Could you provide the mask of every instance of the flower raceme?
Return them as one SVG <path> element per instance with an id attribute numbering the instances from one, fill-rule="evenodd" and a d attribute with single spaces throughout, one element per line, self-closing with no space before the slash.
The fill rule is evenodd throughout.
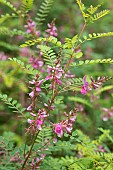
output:
<path id="1" fill-rule="evenodd" d="M 28 131 L 32 132 L 33 133 L 35 129 L 40 130 L 42 129 L 42 126 L 45 118 L 49 116 L 47 115 L 45 109 L 39 110 L 41 109 L 39 109 L 37 114 L 30 113 L 32 114 L 30 115 L 34 118 L 32 119 L 28 119 L 28 123 L 30 124 L 30 128 L 29 126 Z"/>
<path id="2" fill-rule="evenodd" d="M 74 111 L 70 111 L 69 115 L 66 113 L 63 114 L 68 118 L 66 120 L 62 120 L 60 123 L 55 124 L 51 123 L 52 127 L 53 127 L 53 131 L 55 132 L 57 136 L 61 138 L 63 135 L 64 131 L 70 134 L 72 130 L 73 123 L 75 122 L 76 118 L 76 111 L 78 110 L 72 110 Z"/>
<path id="3" fill-rule="evenodd" d="M 25 28 L 27 28 L 27 31 L 25 32 L 30 33 L 38 37 L 40 36 L 40 31 L 36 31 L 36 23 L 30 19 L 28 19 L 27 24 L 26 26 L 25 24 Z"/>
<path id="4" fill-rule="evenodd" d="M 40 75 L 36 75 L 34 79 L 31 81 L 29 81 L 29 84 L 36 86 L 32 88 L 31 86 L 32 91 L 29 93 L 30 98 L 32 102 L 27 108 L 28 111 L 32 111 L 33 107 L 34 103 L 33 105 L 34 101 L 35 96 L 36 98 L 36 93 L 38 95 L 41 91 L 41 87 L 40 87 L 44 80 L 42 79 L 43 80 L 38 80 L 39 76 Z"/>
<path id="5" fill-rule="evenodd" d="M 89 89 L 89 84 L 86 80 L 86 76 L 84 76 L 83 79 L 83 83 L 84 83 L 82 87 L 81 92 L 82 94 L 86 95 L 86 94 Z"/>
<path id="6" fill-rule="evenodd" d="M 103 83 L 105 81 L 105 77 L 100 78 L 99 76 L 96 82 L 91 76 L 90 79 L 90 83 L 86 81 L 86 74 L 83 78 L 83 83 L 84 83 L 82 87 L 80 92 L 84 95 L 86 95 L 89 90 L 91 90 L 99 88 L 101 85 L 102 87 L 102 81 Z"/>
<path id="7" fill-rule="evenodd" d="M 61 68 L 58 67 L 61 65 L 57 64 L 56 67 L 54 67 L 48 66 L 48 76 L 44 79 L 48 80 L 52 80 L 52 83 L 50 85 L 50 89 L 55 88 L 55 84 L 57 84 L 61 85 L 62 83 L 62 81 L 60 79 L 62 76 L 64 72 Z"/>
<path id="8" fill-rule="evenodd" d="M 54 20 L 52 23 L 49 23 L 47 24 L 48 28 L 46 31 L 48 33 L 48 37 L 51 36 L 55 36 L 55 38 L 58 34 L 57 33 L 57 29 L 55 25 L 55 24 Z"/>

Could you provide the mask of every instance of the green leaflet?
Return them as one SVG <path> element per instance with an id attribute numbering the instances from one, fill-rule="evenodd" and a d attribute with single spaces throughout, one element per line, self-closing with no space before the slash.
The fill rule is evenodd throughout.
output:
<path id="1" fill-rule="evenodd" d="M 25 72 L 26 73 L 32 75 L 40 74 L 38 70 L 33 69 L 33 67 L 29 64 L 25 66 L 24 62 L 22 62 L 22 61 L 15 58 L 9 58 L 9 60 L 15 64 L 19 65 L 20 68 L 21 66 L 21 70 L 22 68 Z"/>
<path id="2" fill-rule="evenodd" d="M 55 60 L 57 56 L 56 55 L 52 49 L 50 47 L 42 45 L 38 45 L 38 47 L 41 51 L 43 54 L 44 60 L 46 63 L 48 65 L 53 67 L 55 64 Z"/>
<path id="3" fill-rule="evenodd" d="M 85 5 L 80 1 L 82 0 L 76 0 L 76 1 L 79 6 L 81 12 L 83 16 L 85 23 L 87 23 L 91 22 L 91 23 L 103 17 L 109 13 L 110 11 L 111 10 L 106 10 L 106 9 L 99 12 L 97 12 L 97 11 L 102 4 L 100 4 L 94 7 L 92 5 L 88 8 L 87 9 L 86 11 L 88 12 L 84 12 L 85 8 L 86 9 Z"/>
<path id="4" fill-rule="evenodd" d="M 48 14 L 53 4 L 54 0 L 44 0 L 40 7 L 38 14 L 37 12 L 37 17 L 34 19 L 37 21 L 37 25 L 42 25 Z"/>
<path id="5" fill-rule="evenodd" d="M 98 91 L 94 92 L 94 95 L 97 95 L 105 91 L 113 89 L 113 85 L 109 85 L 109 86 L 102 87 L 101 89 L 98 89 Z"/>
<path id="6" fill-rule="evenodd" d="M 53 44 L 57 47 L 61 47 L 62 45 L 62 43 L 56 38 L 52 36 L 48 37 L 50 38 L 44 38 L 40 37 L 40 38 L 26 41 L 24 44 L 20 45 L 21 49 L 22 48 L 35 45 L 37 43 L 41 44 L 39 43 L 44 42 L 48 42 Z"/>
<path id="7" fill-rule="evenodd" d="M 16 9 L 13 5 L 13 3 L 12 5 L 9 1 L 5 0 L 0 0 L 0 3 L 2 3 L 7 6 L 16 13 L 16 14 L 21 15 L 21 11 Z"/>
<path id="8" fill-rule="evenodd" d="M 102 59 L 90 60 L 83 60 L 85 61 L 81 60 L 78 62 L 74 62 L 70 65 L 73 67 L 77 66 L 81 66 L 91 64 L 99 64 L 97 63 L 102 64 L 113 64 L 113 60 L 110 58 L 106 59 Z"/>
<path id="9" fill-rule="evenodd" d="M 79 102 L 88 106 L 91 108 L 92 108 L 92 104 L 88 101 L 85 99 L 78 97 L 69 97 L 67 98 L 71 101 Z"/>
<path id="10" fill-rule="evenodd" d="M 33 3 L 34 0 L 22 0 L 21 10 L 25 13 L 26 13 L 32 9 Z"/>
<path id="11" fill-rule="evenodd" d="M 25 117 L 23 114 L 23 113 L 26 109 L 27 108 L 22 108 L 20 102 L 19 104 L 17 100 L 13 100 L 12 98 L 8 98 L 8 97 L 5 93 L 4 95 L 0 94 L 0 99 L 5 102 L 8 106 L 8 107 L 13 109 L 14 111 L 12 112 L 16 112 L 20 113 Z"/>

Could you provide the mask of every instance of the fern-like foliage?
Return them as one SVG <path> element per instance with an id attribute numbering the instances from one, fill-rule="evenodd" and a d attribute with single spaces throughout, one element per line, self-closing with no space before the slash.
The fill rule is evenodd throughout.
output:
<path id="1" fill-rule="evenodd" d="M 52 129 L 49 127 L 44 128 L 46 127 L 43 127 L 43 128 L 39 133 L 36 140 L 37 143 L 41 143 L 41 144 L 47 140 L 53 139 L 52 138 Z"/>
<path id="2" fill-rule="evenodd" d="M 42 25 L 44 20 L 45 20 L 51 8 L 54 1 L 55 0 L 44 0 L 44 1 L 40 7 L 38 14 L 37 12 L 37 17 L 35 18 L 37 22 L 37 25 Z"/>
<path id="3" fill-rule="evenodd" d="M 0 28 L 0 35 L 10 35 L 10 32 L 8 28 L 3 26 L 1 27 Z"/>
<path id="4" fill-rule="evenodd" d="M 103 4 L 98 5 L 94 7 L 91 5 L 87 10 L 85 6 L 81 1 L 82 0 L 76 0 L 77 4 L 78 4 L 83 16 L 85 23 L 93 22 L 105 16 L 106 15 L 110 12 L 110 10 L 106 10 L 106 9 L 99 12 L 96 11 L 98 10 L 98 8 Z M 97 12 L 96 15 L 95 12 Z"/>
<path id="5" fill-rule="evenodd" d="M 60 41 L 58 41 L 58 39 L 52 36 L 48 37 L 50 38 L 40 38 L 26 41 L 24 44 L 20 45 L 21 48 L 22 46 L 22 48 L 35 45 L 36 43 L 40 43 L 39 44 L 43 42 L 47 42 L 52 43 L 56 46 L 59 47 L 63 46 L 62 45 Z"/>
<path id="6" fill-rule="evenodd" d="M 40 74 L 38 70 L 34 70 L 32 66 L 29 64 L 25 66 L 24 62 L 22 62 L 22 61 L 15 58 L 9 58 L 9 60 L 13 63 L 17 65 L 22 69 L 26 72 L 25 73 L 29 74 L 35 76 L 33 75 Z"/>
<path id="7" fill-rule="evenodd" d="M 31 35 L 26 33 L 26 32 L 16 29 L 11 30 L 8 28 L 3 26 L 1 27 L 0 28 L 0 35 L 5 35 L 10 36 L 21 35 L 25 37 L 30 38 L 31 36 Z"/>
<path id="8" fill-rule="evenodd" d="M 87 36 L 83 36 L 83 39 L 79 39 L 79 41 L 81 44 L 87 41 L 89 41 L 93 39 L 104 37 L 106 37 L 113 36 L 113 32 L 110 32 L 106 33 L 96 33 L 90 34 Z"/>
<path id="9" fill-rule="evenodd" d="M 75 46 L 75 45 L 78 40 L 78 35 L 75 35 L 72 39 L 68 38 L 65 39 L 65 44 L 63 45 L 63 49 L 70 49 Z"/>
<path id="10" fill-rule="evenodd" d="M 83 61 L 81 60 L 77 63 L 78 62 L 74 62 L 70 65 L 72 66 L 76 67 L 74 66 L 79 66 L 91 64 L 99 64 L 97 63 L 101 64 L 105 64 L 103 63 L 108 64 L 113 64 L 113 60 L 110 58 L 106 59 L 101 59 L 91 60 L 87 60 Z"/>
<path id="11" fill-rule="evenodd" d="M 50 47 L 42 45 L 38 45 L 38 47 L 41 51 L 43 54 L 44 60 L 46 63 L 48 65 L 53 67 L 55 64 L 56 55 L 52 49 Z"/>
<path id="12" fill-rule="evenodd" d="M 64 87 L 65 88 L 60 88 L 62 89 L 58 92 L 61 93 L 69 90 L 73 90 L 74 91 L 79 89 L 79 87 L 80 89 L 83 84 L 82 78 L 72 78 L 71 80 L 70 78 L 68 82 L 65 78 L 62 83 Z"/>
<path id="13" fill-rule="evenodd" d="M 81 38 L 78 39 L 78 35 L 75 35 L 72 39 L 68 38 L 65 39 L 65 44 L 62 46 L 64 50 L 67 49 L 71 49 L 76 47 L 76 43 L 77 44 L 77 48 L 78 47 L 85 42 L 88 41 L 98 38 L 106 37 L 113 36 L 113 32 L 109 32 L 105 33 L 95 33 L 87 35 L 88 36 L 85 35 Z M 73 52 L 71 50 L 70 54 L 72 54 L 72 52 L 74 56 L 75 55 L 76 56 L 76 54 L 73 53 L 75 52 Z"/>
<path id="14" fill-rule="evenodd" d="M 21 11 L 16 9 L 13 5 L 13 3 L 12 5 L 9 1 L 5 0 L 0 0 L 0 3 L 2 3 L 7 6 L 16 13 L 16 14 L 21 15 Z"/>
<path id="15" fill-rule="evenodd" d="M 91 21 L 93 22 L 103 17 L 109 13 L 111 11 L 109 10 L 104 10 L 100 12 L 95 14 L 92 18 L 91 16 Z"/>
<path id="16" fill-rule="evenodd" d="M 85 7 L 85 5 L 80 1 L 82 0 L 76 0 L 76 1 L 79 6 L 80 10 L 82 13 L 84 19 L 84 21 L 87 16 L 84 11 Z"/>
<path id="17" fill-rule="evenodd" d="M 97 141 L 98 141 L 99 145 L 100 144 L 106 141 L 107 140 L 111 141 L 113 144 L 113 139 L 110 134 L 110 130 L 107 130 L 102 128 L 98 128 L 99 131 L 103 133 L 99 136 L 99 137 Z"/>
<path id="18" fill-rule="evenodd" d="M 0 24 L 1 24 L 6 20 L 13 17 L 17 17 L 18 16 L 14 13 L 10 14 L 1 15 L 0 20 Z"/>
<path id="19" fill-rule="evenodd" d="M 15 29 L 11 30 L 13 31 L 10 30 L 11 37 L 12 36 L 17 35 L 21 35 L 27 38 L 31 37 L 31 35 L 21 30 Z"/>
<path id="20" fill-rule="evenodd" d="M 0 94 L 0 99 L 5 102 L 8 106 L 8 107 L 13 109 L 14 111 L 12 112 L 17 112 L 22 114 L 23 116 L 23 112 L 27 109 L 26 108 L 22 108 L 21 104 L 17 102 L 19 101 L 15 100 L 11 99 L 13 98 L 8 98 L 8 97 L 5 93 L 4 95 Z"/>
<path id="21" fill-rule="evenodd" d="M 25 13 L 26 13 L 32 9 L 33 3 L 34 0 L 22 0 L 21 11 Z"/>

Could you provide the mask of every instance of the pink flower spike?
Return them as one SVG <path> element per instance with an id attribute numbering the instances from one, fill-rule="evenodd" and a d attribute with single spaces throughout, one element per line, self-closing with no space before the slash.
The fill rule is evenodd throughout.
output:
<path id="1" fill-rule="evenodd" d="M 61 138 L 63 135 L 63 129 L 60 123 L 58 124 L 56 124 L 55 127 L 55 132 L 57 135 L 57 136 Z"/>

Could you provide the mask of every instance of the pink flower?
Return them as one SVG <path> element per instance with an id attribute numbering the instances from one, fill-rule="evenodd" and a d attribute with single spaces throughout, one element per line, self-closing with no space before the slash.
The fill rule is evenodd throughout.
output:
<path id="1" fill-rule="evenodd" d="M 98 147 L 98 151 L 103 152 L 107 151 L 102 147 L 104 146 L 100 145 Z"/>
<path id="2" fill-rule="evenodd" d="M 37 119 L 36 124 L 37 127 L 40 131 L 42 128 L 43 121 L 41 119 Z"/>
<path id="3" fill-rule="evenodd" d="M 33 120 L 29 119 L 27 120 L 29 124 L 31 124 L 35 121 Z"/>
<path id="4" fill-rule="evenodd" d="M 32 33 L 32 34 L 37 36 L 38 38 L 40 35 L 40 31 L 36 31 L 36 23 L 30 19 L 27 21 L 27 25 L 25 25 L 25 28 L 27 28 L 27 32 L 26 30 L 27 33 Z"/>
<path id="5" fill-rule="evenodd" d="M 56 29 L 55 24 L 53 21 L 50 25 L 49 23 L 47 24 L 49 29 L 46 30 L 46 31 L 48 34 L 48 36 L 55 36 L 56 37 L 58 35 L 56 31 L 57 31 L 57 27 Z"/>
<path id="6" fill-rule="evenodd" d="M 37 85 L 36 86 L 36 91 L 39 92 L 41 91 L 40 85 L 43 83 L 43 79 L 41 80 L 39 80 Z"/>
<path id="7" fill-rule="evenodd" d="M 31 57 L 29 61 L 32 65 L 33 67 L 33 68 L 37 69 L 43 66 L 43 61 L 41 61 L 34 57 Z"/>
<path id="8" fill-rule="evenodd" d="M 34 92 L 33 90 L 30 94 L 29 92 L 29 95 L 32 99 L 34 96 Z"/>
<path id="9" fill-rule="evenodd" d="M 50 110 L 54 110 L 55 108 L 55 106 L 50 106 Z M 49 108 L 48 104 L 44 103 L 44 106 L 47 108 Z"/>
<path id="10" fill-rule="evenodd" d="M 72 130 L 72 124 L 67 124 L 69 125 L 65 126 L 65 128 L 68 134 L 69 133 L 70 134 Z"/>
<path id="11" fill-rule="evenodd" d="M 27 107 L 27 110 L 30 111 L 32 110 L 32 105 L 31 105 Z"/>
<path id="12" fill-rule="evenodd" d="M 86 95 L 88 90 L 89 90 L 89 84 L 86 80 L 86 76 L 84 76 L 83 79 L 83 83 L 84 83 L 82 87 L 81 92 L 83 95 Z"/>
<path id="13" fill-rule="evenodd" d="M 30 113 L 31 116 L 36 117 L 36 114 L 32 113 Z"/>
<path id="14" fill-rule="evenodd" d="M 55 86 L 55 84 L 60 84 L 61 86 L 62 82 L 60 79 L 62 76 L 64 72 L 65 71 L 58 67 L 60 66 L 59 63 L 55 66 L 57 67 L 54 67 L 48 66 L 48 76 L 44 79 L 49 80 L 53 80 L 53 82 L 55 82 L 50 84 L 50 89 L 54 88 L 52 87 Z"/>
<path id="15" fill-rule="evenodd" d="M 57 136 L 61 138 L 63 135 L 63 129 L 61 124 L 59 123 L 60 124 L 55 124 L 55 132 L 57 135 Z"/>

